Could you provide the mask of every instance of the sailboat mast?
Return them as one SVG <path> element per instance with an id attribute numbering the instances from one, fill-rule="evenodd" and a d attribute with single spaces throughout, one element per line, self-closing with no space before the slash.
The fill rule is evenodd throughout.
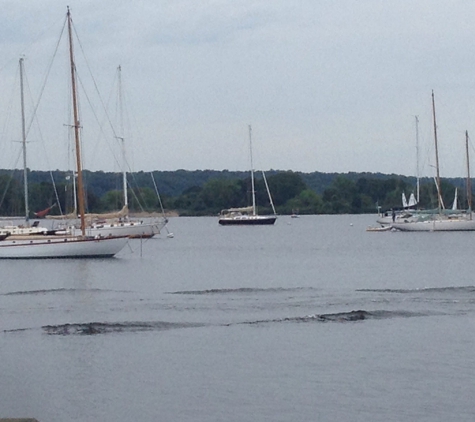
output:
<path id="1" fill-rule="evenodd" d="M 249 136 L 250 152 L 251 172 L 251 183 L 252 197 L 252 201 L 253 215 L 256 215 L 256 209 L 255 192 L 254 171 L 253 161 L 252 148 L 252 132 L 251 125 L 249 125 Z"/>
<path id="2" fill-rule="evenodd" d="M 125 144 L 125 140 L 123 136 L 124 132 L 123 117 L 123 109 L 122 92 L 121 71 L 121 67 L 119 64 L 118 69 L 118 82 L 119 90 L 118 94 L 120 122 L 120 130 L 122 135 L 119 139 L 121 140 L 122 160 L 122 164 L 123 170 L 122 169 L 123 177 L 123 192 L 124 206 L 128 206 L 127 183 L 126 159 Z"/>
<path id="3" fill-rule="evenodd" d="M 416 134 L 416 190 L 417 204 L 419 204 L 420 200 L 420 179 L 419 158 L 419 120 L 418 116 L 415 116 Z"/>
<path id="4" fill-rule="evenodd" d="M 432 101 L 434 133 L 435 150 L 436 162 L 436 183 L 438 198 L 438 203 L 439 213 L 441 212 L 442 208 L 442 195 L 440 183 L 439 165 L 438 148 L 437 129 L 435 109 L 435 104 L 434 93 L 432 90 Z"/>
<path id="5" fill-rule="evenodd" d="M 24 92 L 24 82 L 23 78 L 24 70 L 24 59 L 20 58 L 19 62 L 20 74 L 20 83 L 21 105 L 21 113 L 22 135 L 23 164 L 24 180 L 24 191 L 25 213 L 25 219 L 27 226 L 29 222 L 28 182 L 27 160 L 26 143 L 26 136 L 25 115 Z"/>
<path id="6" fill-rule="evenodd" d="M 466 131 L 466 150 L 467 170 L 467 195 L 468 207 L 470 214 L 470 219 L 472 219 L 472 193 L 471 182 L 470 173 L 469 152 L 469 142 L 468 131 Z"/>
<path id="7" fill-rule="evenodd" d="M 83 237 L 85 234 L 85 205 L 84 190 L 81 157 L 79 129 L 80 125 L 78 114 L 77 96 L 76 87 L 76 76 L 74 59 L 72 35 L 72 27 L 70 11 L 68 6 L 67 13 L 67 17 L 68 27 L 70 62 L 72 94 L 73 117 L 74 121 L 73 123 L 75 139 L 76 157 L 77 177 L 78 201 L 81 224 L 81 230 Z"/>

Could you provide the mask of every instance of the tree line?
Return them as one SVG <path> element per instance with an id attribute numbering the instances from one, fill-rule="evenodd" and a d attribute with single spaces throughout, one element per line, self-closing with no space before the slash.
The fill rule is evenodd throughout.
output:
<path id="1" fill-rule="evenodd" d="M 402 192 L 408 196 L 415 191 L 415 178 L 397 175 L 386 175 L 378 173 L 306 173 L 273 170 L 266 173 L 269 189 L 278 215 L 294 213 L 311 214 L 376 213 L 378 206 L 382 210 L 401 207 Z M 189 216 L 215 215 L 225 208 L 247 206 L 251 204 L 251 182 L 248 172 L 238 172 L 207 170 L 194 171 L 178 170 L 174 172 L 132 173 L 128 175 L 128 186 L 129 209 L 133 212 L 158 212 L 162 207 Z M 51 214 L 70 213 L 74 206 L 72 177 L 70 173 L 59 171 L 51 172 L 29 171 L 29 207 L 32 213 L 53 206 Z M 87 189 L 87 207 L 89 212 L 99 213 L 119 209 L 123 206 L 122 175 L 118 173 L 95 172 L 85 171 L 85 178 Z M 0 170 L 0 216 L 16 216 L 24 214 L 24 204 L 22 172 Z M 459 191 L 459 202 L 466 207 L 466 198 L 463 179 L 442 179 L 441 189 L 446 206 L 451 207 L 456 187 Z M 437 193 L 433 179 L 421 179 L 419 207 L 434 209 L 437 205 Z M 272 212 L 263 176 L 256 176 L 255 184 L 256 202 L 260 213 Z M 155 186 L 160 190 L 158 195 Z"/>

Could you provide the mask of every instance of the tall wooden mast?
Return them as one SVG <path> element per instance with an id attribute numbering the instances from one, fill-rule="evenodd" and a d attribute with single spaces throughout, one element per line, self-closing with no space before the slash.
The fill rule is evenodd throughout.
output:
<path id="1" fill-rule="evenodd" d="M 67 18 L 68 28 L 69 44 L 71 79 L 73 110 L 73 123 L 75 138 L 76 159 L 77 175 L 78 201 L 81 224 L 81 230 L 83 237 L 85 234 L 85 204 L 84 189 L 82 173 L 81 153 L 79 132 L 80 124 L 78 114 L 77 96 L 76 87 L 76 72 L 74 60 L 72 34 L 72 27 L 70 11 L 68 6 L 67 11 Z"/>

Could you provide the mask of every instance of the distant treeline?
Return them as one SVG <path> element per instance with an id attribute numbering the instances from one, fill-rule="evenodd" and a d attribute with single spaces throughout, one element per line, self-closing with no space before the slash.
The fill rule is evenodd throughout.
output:
<path id="1" fill-rule="evenodd" d="M 400 208 L 402 193 L 409 197 L 415 191 L 416 181 L 414 177 L 376 173 L 307 173 L 271 170 L 265 173 L 278 215 L 294 213 L 309 214 L 373 213 L 380 209 Z M 128 194 L 130 211 L 161 212 L 161 203 L 166 210 L 176 210 L 180 215 L 217 215 L 223 208 L 248 206 L 251 202 L 250 172 L 203 170 L 192 171 L 178 170 L 174 171 L 137 172 L 128 174 Z M 73 187 L 71 173 L 57 170 L 52 172 L 38 171 L 28 171 L 29 207 L 32 213 L 54 205 L 51 214 L 68 213 L 74 208 Z M 101 212 L 119 209 L 123 206 L 122 175 L 118 173 L 85 171 L 84 176 L 87 189 L 87 206 L 89 212 Z M 0 216 L 24 215 L 23 172 L 18 170 L 0 170 Z M 461 178 L 442 179 L 442 192 L 446 207 L 452 207 L 455 189 L 458 188 L 460 207 L 466 207 L 465 180 Z M 420 179 L 420 207 L 431 208 L 438 206 L 434 181 L 429 178 Z M 261 174 L 256 172 L 256 195 L 259 212 L 264 213 L 271 211 L 266 188 Z M 157 196 L 156 185 L 159 192 Z"/>

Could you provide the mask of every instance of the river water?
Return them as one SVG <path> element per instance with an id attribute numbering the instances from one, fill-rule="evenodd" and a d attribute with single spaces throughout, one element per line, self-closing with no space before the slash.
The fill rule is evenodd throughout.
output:
<path id="1" fill-rule="evenodd" d="M 273 421 L 471 421 L 475 420 L 475 283 L 475 233 L 414 233 L 366 232 L 366 226 L 374 224 L 375 216 L 302 216 L 296 219 L 281 216 L 274 227 L 219 227 L 216 218 L 172 218 L 169 227 L 175 237 L 132 241 L 117 258 L 104 260 L 0 261 L 0 417 L 36 417 L 40 422 L 67 421 L 223 421 L 250 422 Z"/>

